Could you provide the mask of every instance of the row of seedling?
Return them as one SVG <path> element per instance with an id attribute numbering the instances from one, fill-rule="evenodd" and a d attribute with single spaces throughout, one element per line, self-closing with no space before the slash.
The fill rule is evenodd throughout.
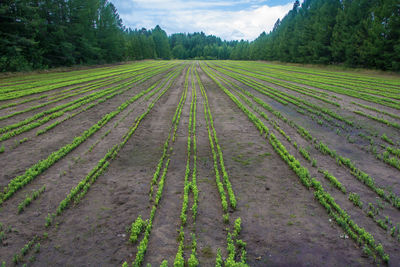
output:
<path id="1" fill-rule="evenodd" d="M 284 145 L 277 139 L 275 135 L 267 130 L 267 131 L 260 133 L 265 136 L 278 154 L 298 176 L 302 184 L 306 187 L 314 189 L 314 195 L 321 205 L 325 207 L 329 215 L 333 217 L 338 224 L 347 233 L 359 244 L 364 244 L 366 248 L 371 251 L 371 256 L 374 257 L 377 255 L 385 262 L 389 262 L 389 256 L 384 252 L 381 244 L 376 244 L 376 243 L 373 237 L 370 233 L 366 232 L 364 228 L 360 227 L 351 220 L 349 215 L 336 203 L 332 196 L 323 189 L 320 183 L 314 178 L 311 179 L 308 169 L 302 165 L 294 156 L 289 153 Z M 207 71 L 207 67 L 203 68 L 210 78 L 214 80 L 217 84 L 231 99 L 242 110 L 247 110 L 246 114 L 252 114 L 242 103 L 213 76 L 211 72 Z M 267 129 L 268 129 L 254 113 L 253 116 L 248 115 L 249 119 L 253 122 L 258 130 L 262 124 Z"/>
<path id="2" fill-rule="evenodd" d="M 186 73 L 184 89 L 174 114 L 168 136 L 163 147 L 163 153 L 158 163 L 150 185 L 150 194 L 149 192 L 150 199 L 153 203 L 149 217 L 145 222 L 145 225 L 133 234 L 137 236 L 142 235 L 142 238 L 137 248 L 137 252 L 134 261 L 132 262 L 132 266 L 141 266 L 144 260 L 145 253 L 146 253 L 150 235 L 152 230 L 153 222 L 159 202 L 161 199 L 168 169 L 170 161 L 170 155 L 173 151 L 172 147 L 175 140 L 176 133 L 178 129 L 182 111 L 187 97 L 188 84 L 189 68 Z M 122 266 L 128 266 L 128 263 L 125 261 Z"/>
<path id="3" fill-rule="evenodd" d="M 177 75 L 178 71 L 177 73 L 171 75 L 159 88 L 164 88 L 162 92 L 150 103 L 145 111 L 141 115 L 136 118 L 135 122 L 128 130 L 122 138 L 124 139 L 119 143 L 113 146 L 91 171 L 89 173 L 83 180 L 79 182 L 77 186 L 73 188 L 65 199 L 61 201 L 58 207 L 54 216 L 57 215 L 57 216 L 61 215 L 64 210 L 73 203 L 77 205 L 80 201 L 86 194 L 91 186 L 97 179 L 108 167 L 113 159 L 114 160 L 117 155 L 136 130 L 141 122 L 150 112 L 154 106 L 164 94 L 165 94 L 172 84 Z M 165 84 L 169 81 L 170 82 L 166 87 Z"/>
<path id="4" fill-rule="evenodd" d="M 264 75 L 268 76 L 273 77 L 287 81 L 298 83 L 309 86 L 340 94 L 357 98 L 367 101 L 398 109 L 399 109 L 400 105 L 390 98 L 377 96 L 365 93 L 366 88 L 359 92 L 358 86 L 356 89 L 345 88 L 326 84 L 326 81 L 321 83 L 318 79 L 314 79 L 309 76 L 294 73 L 290 73 L 290 75 L 275 74 L 269 70 L 268 72 L 264 72 Z M 234 64 L 233 62 L 229 64 Z M 377 92 L 372 92 L 375 94 Z"/>
<path id="5" fill-rule="evenodd" d="M 228 204 L 226 200 L 226 195 L 224 185 L 227 189 L 230 202 L 230 206 L 235 210 L 237 206 L 237 201 L 230 182 L 228 176 L 223 159 L 223 155 L 218 140 L 211 111 L 209 106 L 208 99 L 204 86 L 201 81 L 196 70 L 197 79 L 204 101 L 204 111 L 210 146 L 212 152 L 214 164 L 214 171 L 215 171 L 217 187 L 220 194 L 222 207 L 225 214 L 223 214 L 223 220 L 227 225 L 229 221 Z M 238 236 L 241 230 L 241 219 L 237 218 L 234 223 L 234 228 L 233 233 L 229 233 L 229 228 L 227 228 L 227 247 L 228 257 L 223 261 L 220 249 L 218 249 L 215 266 L 248 266 L 246 263 L 246 243 L 239 239 Z M 218 159 L 219 157 L 223 178 L 223 184 L 221 181 L 218 165 Z M 215 147 L 217 147 L 218 157 L 215 151 Z M 214 138 L 211 138 L 213 134 Z"/>
<path id="6" fill-rule="evenodd" d="M 343 165 L 347 166 L 350 170 L 352 175 L 354 175 L 357 179 L 361 181 L 373 190 L 380 196 L 385 199 L 392 202 L 393 206 L 400 207 L 400 202 L 399 204 L 400 199 L 392 192 L 385 194 L 383 189 L 375 185 L 375 183 L 371 177 L 357 168 L 351 160 L 343 157 L 337 154 L 336 151 L 331 150 L 326 144 L 320 142 L 319 145 L 314 146 L 324 154 L 327 154 L 334 158 L 339 165 Z M 303 128 L 297 125 L 293 122 L 288 122 L 289 121 L 280 114 L 281 113 L 274 112 L 270 106 L 264 104 L 262 106 L 275 115 L 284 121 L 289 123 L 287 124 L 295 128 L 302 133 L 302 137 L 308 141 L 315 141 L 315 139 Z M 251 95 L 250 93 L 246 95 Z M 261 126 L 257 126 L 258 128 Z"/>
<path id="7" fill-rule="evenodd" d="M 45 111 L 36 114 L 17 123 L 1 128 L 0 132 L 7 132 L 0 136 L 0 141 L 3 141 L 30 130 L 38 127 L 56 118 L 60 117 L 66 113 L 75 110 L 84 105 L 89 104 L 94 101 L 101 98 L 105 97 L 105 100 L 99 102 L 101 103 L 115 96 L 123 93 L 131 89 L 133 84 L 134 84 L 138 81 L 143 79 L 144 77 L 140 76 L 133 79 L 104 90 L 93 93 L 67 103 L 57 106 Z M 152 77 L 152 75 L 146 74 L 144 76 L 148 79 Z M 53 128 L 52 124 L 49 128 Z M 93 104 L 88 107 L 93 107 Z M 37 135 L 38 135 L 42 132 L 38 132 Z"/>
<path id="8" fill-rule="evenodd" d="M 127 100 L 114 110 L 110 112 L 105 115 L 96 123 L 86 130 L 79 136 L 75 137 L 72 142 L 62 147 L 58 150 L 52 153 L 45 159 L 41 160 L 26 170 L 25 173 L 12 179 L 0 194 L 0 204 L 11 197 L 17 191 L 25 186 L 53 165 L 58 161 L 67 155 L 73 150 L 85 141 L 104 126 L 112 119 L 126 109 L 129 105 L 133 103 L 146 94 L 153 90 L 152 86 L 144 90 Z"/>
<path id="9" fill-rule="evenodd" d="M 184 244 L 185 230 L 187 222 L 189 199 L 189 193 L 192 192 L 193 196 L 193 204 L 191 209 L 193 222 L 194 226 L 196 218 L 198 203 L 197 175 L 197 155 L 196 132 L 197 96 L 195 82 L 193 72 L 193 66 L 192 64 L 190 73 L 191 77 L 192 98 L 191 101 L 189 115 L 187 146 L 187 159 L 184 180 L 184 194 L 180 218 L 181 220 L 181 226 L 178 239 L 179 243 L 178 248 L 174 262 L 174 266 L 178 267 L 182 267 L 185 265 L 184 252 L 185 246 Z M 188 265 L 193 267 L 199 264 L 197 257 L 197 243 L 195 233 L 191 232 L 191 252 L 188 261 Z M 190 166 L 191 158 L 193 158 L 192 173 Z M 193 180 L 189 181 L 190 174 Z M 191 148 L 193 144 L 193 151 Z"/>

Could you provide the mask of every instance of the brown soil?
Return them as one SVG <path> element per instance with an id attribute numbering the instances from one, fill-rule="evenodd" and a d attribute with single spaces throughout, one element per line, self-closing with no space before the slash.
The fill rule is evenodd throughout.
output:
<path id="1" fill-rule="evenodd" d="M 86 141 L 5 202 L 0 206 L 0 221 L 6 236 L 0 244 L 0 260 L 12 266 L 12 256 L 36 235 L 41 237 L 47 232 L 48 238 L 40 238 L 40 252 L 31 251 L 20 261 L 31 266 L 119 266 L 125 261 L 131 263 L 135 258 L 138 245 L 130 243 L 127 230 L 139 215 L 148 219 L 153 203 L 149 199 L 150 182 L 163 151 L 163 145 L 168 136 L 173 116 L 183 91 L 188 63 L 164 96 L 159 100 L 112 162 L 105 173 L 101 175 L 78 204 L 71 206 L 58 216 L 49 228 L 44 227 L 46 214 L 54 212 L 59 204 L 113 146 L 121 142 L 122 137 L 157 95 L 147 99 L 143 98 L 132 104 Z M 229 177 L 238 202 L 237 210 L 229 209 L 230 224 L 224 224 L 221 202 L 215 181 L 214 164 L 209 142 L 203 106 L 204 99 L 196 82 L 197 102 L 196 134 L 197 146 L 197 184 L 199 191 L 199 206 L 196 221 L 189 219 L 185 228 L 185 239 L 190 240 L 190 232 L 196 233 L 198 258 L 201 266 L 214 266 L 217 249 L 221 249 L 223 258 L 227 258 L 226 239 L 228 226 L 231 230 L 235 218 L 242 218 L 242 231 L 239 236 L 247 245 L 247 263 L 251 266 L 374 266 L 373 262 L 354 241 L 346 237 L 343 231 L 314 198 L 313 192 L 305 188 L 294 173 L 276 153 L 265 137 L 260 135 L 248 118 L 214 82 L 196 65 L 207 95 L 217 135 Z M 371 233 L 390 255 L 390 265 L 395 266 L 400 262 L 399 243 L 365 214 L 369 202 L 378 205 L 377 195 L 353 176 L 346 168 L 337 165 L 335 160 L 322 154 L 300 136 L 294 128 L 263 110 L 272 119 L 277 121 L 281 129 L 301 147 L 307 148 L 312 158 L 317 159 L 317 168 L 303 158 L 296 148 L 273 128 L 271 121 L 261 120 L 279 139 L 289 152 L 297 158 L 349 214 L 354 221 Z M 65 122 L 43 135 L 36 136 L 36 129 L 5 141 L 6 152 L 0 155 L 0 186 L 4 187 L 12 179 L 43 158 L 68 143 L 126 100 L 151 85 L 164 75 L 160 75 Z M 178 231 L 181 224 L 180 215 L 183 199 L 190 103 L 192 95 L 191 80 L 189 79 L 188 95 L 183 109 L 175 142 L 169 144 L 173 149 L 161 200 L 157 208 L 144 262 L 157 266 L 165 259 L 172 266 L 178 247 Z M 320 125 L 308 116 L 297 113 L 293 106 L 284 106 L 238 82 L 236 83 L 308 130 L 316 138 L 326 143 L 340 154 L 353 160 L 358 167 L 374 177 L 377 184 L 383 187 L 391 186 L 395 194 L 400 194 L 399 171 L 378 160 L 372 154 L 364 152 L 361 144 L 344 142 L 329 124 Z M 335 189 L 317 169 L 329 170 L 351 192 L 357 192 L 364 203 L 364 209 L 356 208 L 346 195 Z M 17 206 L 28 194 L 44 185 L 47 190 L 21 214 L 17 214 Z M 384 206 L 379 218 L 389 217 L 395 224 L 400 222 L 399 210 L 382 201 Z M 379 123 L 363 120 L 368 130 L 386 131 L 399 140 L 398 132 L 380 128 Z M 185 241 L 184 258 L 190 257 L 190 242 Z M 26 137 L 31 139 L 11 149 L 15 141 Z M 14 122 L 39 111 L 35 111 L 8 121 Z M 341 96 L 344 107 L 350 104 L 351 99 Z M 345 107 L 341 112 L 349 117 L 355 115 Z M 307 97 L 308 101 L 324 106 L 320 101 Z M 17 108 L 22 109 L 36 103 L 31 101 Z M 50 122 L 37 129 L 45 128 Z M 193 200 L 191 195 L 189 207 Z"/>

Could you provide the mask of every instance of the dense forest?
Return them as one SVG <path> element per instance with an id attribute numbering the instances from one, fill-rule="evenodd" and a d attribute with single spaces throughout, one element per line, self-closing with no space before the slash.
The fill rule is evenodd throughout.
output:
<path id="1" fill-rule="evenodd" d="M 400 71 L 400 0 L 305 0 L 300 7 L 299 0 L 294 3 L 293 9 L 281 20 L 277 21 L 272 32 L 268 34 L 262 33 L 251 45 L 250 59 L 276 60 L 288 62 L 331 64 L 343 63 L 347 66 L 375 68 Z"/>
<path id="2" fill-rule="evenodd" d="M 0 5 L 0 71 L 18 71 L 81 64 L 99 64 L 130 60 L 153 59 L 222 59 L 245 60 L 276 60 L 286 62 L 329 64 L 342 64 L 353 67 L 364 67 L 400 71 L 400 5 L 397 0 L 306 0 L 300 5 L 299 1 L 295 1 L 292 9 L 283 19 L 276 22 L 272 31 L 268 33 L 263 32 L 255 41 L 225 41 L 215 36 L 198 33 L 189 34 L 177 33 L 169 36 L 158 26 L 150 30 L 125 28 L 114 5 L 106 0 L 3 0 Z"/>

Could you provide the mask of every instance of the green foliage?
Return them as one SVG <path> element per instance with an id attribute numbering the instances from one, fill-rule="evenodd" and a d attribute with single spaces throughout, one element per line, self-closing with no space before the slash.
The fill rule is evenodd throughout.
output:
<path id="1" fill-rule="evenodd" d="M 352 202 L 353 202 L 354 205 L 362 209 L 363 205 L 363 203 L 360 199 L 360 196 L 358 194 L 354 193 L 350 193 L 348 199 Z"/>
<path id="2" fill-rule="evenodd" d="M 5 233 L 3 230 L 2 232 L 0 228 L 0 243 L 2 243 L 2 241 L 6 239 Z"/>
<path id="3" fill-rule="evenodd" d="M 2 56 L 0 60 L 0 71 L 15 71 L 28 70 L 34 68 L 45 68 L 49 66 L 60 66 L 84 63 L 88 64 L 118 61 L 122 60 L 125 48 L 124 37 L 124 29 L 118 14 L 113 4 L 107 1 L 93 0 L 81 2 L 77 1 L 49 2 L 38 4 L 23 0 L 14 5 L 1 4 L 2 15 L 5 19 L 1 23 L 1 28 L 5 30 L 2 34 L 0 49 Z M 60 10 L 70 10 L 61 16 Z"/>
<path id="4" fill-rule="evenodd" d="M 240 217 L 235 220 L 234 229 L 232 236 L 235 238 L 240 234 L 241 228 L 241 219 Z"/>
<path id="5" fill-rule="evenodd" d="M 46 187 L 44 186 L 32 192 L 31 196 L 26 196 L 26 197 L 22 202 L 18 204 L 18 213 L 21 213 L 26 207 L 30 205 L 32 201 L 37 199 L 45 190 Z"/>
<path id="6" fill-rule="evenodd" d="M 130 237 L 129 239 L 131 243 L 135 243 L 137 241 L 138 237 L 138 236 L 145 228 L 147 224 L 147 222 L 142 219 L 140 215 L 139 216 L 131 226 L 130 233 Z"/>
<path id="7" fill-rule="evenodd" d="M 77 137 L 70 143 L 49 155 L 46 159 L 40 161 L 25 171 L 23 175 L 18 176 L 11 180 L 8 185 L 4 188 L 3 193 L 0 197 L 0 203 L 8 199 L 17 191 L 33 180 L 40 174 L 49 168 L 58 161 L 85 141 L 91 136 L 99 130 L 113 118 L 123 111 L 132 103 L 136 101 L 146 94 L 151 93 L 159 82 L 156 82 L 155 84 L 137 94 L 126 101 L 113 111 L 105 115 L 96 123 Z M 114 158 L 116 154 L 126 142 L 127 138 L 125 136 L 125 140 L 119 145 L 114 146 L 107 154 L 104 159 L 100 160 L 97 167 L 86 177 L 86 181 L 90 180 L 94 181 L 107 167 L 109 163 L 105 160 L 109 158 Z M 90 185 L 82 181 L 67 199 L 60 204 L 58 213 L 66 207 L 66 203 L 70 203 L 72 195 L 74 198 L 83 188 L 83 195 L 77 196 L 77 202 L 85 194 Z M 136 129 L 141 121 L 150 111 L 158 99 L 168 90 L 171 85 L 171 82 L 157 97 L 149 106 L 145 112 L 138 118 L 135 125 L 133 125 L 127 135 L 128 139 Z M 176 73 L 171 74 L 156 91 L 159 91 L 173 76 L 176 78 L 177 71 Z"/>
<path id="8" fill-rule="evenodd" d="M 53 215 L 49 213 L 48 214 L 45 220 L 46 220 L 45 225 L 47 227 L 48 227 L 52 224 L 54 216 L 55 215 Z"/>
<path id="9" fill-rule="evenodd" d="M 183 256 L 183 240 L 181 240 L 180 243 L 177 254 L 176 255 L 174 262 L 174 267 L 184 267 L 185 263 Z"/>
<path id="10" fill-rule="evenodd" d="M 323 173 L 326 179 L 328 179 L 331 183 L 333 185 L 337 188 L 344 193 L 346 193 L 346 188 L 338 181 L 336 177 L 335 177 L 327 171 L 325 171 L 327 170 L 323 171 Z M 350 194 L 351 196 L 351 193 Z"/>
<path id="11" fill-rule="evenodd" d="M 23 257 L 28 254 L 31 249 L 34 248 L 34 252 L 37 253 L 40 251 L 40 243 L 37 243 L 36 242 L 40 239 L 36 236 L 34 238 L 27 243 L 21 248 L 20 253 L 14 254 L 13 259 L 14 264 L 18 264 L 22 259 L 23 261 Z M 34 244 L 36 243 L 36 245 Z"/>
<path id="12" fill-rule="evenodd" d="M 396 231 L 397 231 L 395 226 L 393 226 L 390 231 L 391 236 L 394 237 L 395 237 Z"/>
<path id="13" fill-rule="evenodd" d="M 13 257 L 13 262 L 14 264 L 18 264 L 20 260 L 20 255 L 18 254 L 14 254 Z"/>
<path id="14" fill-rule="evenodd" d="M 313 189 L 315 197 L 319 202 L 327 211 L 329 215 L 333 218 L 354 241 L 360 244 L 366 244 L 367 249 L 371 251 L 372 255 L 376 252 L 381 258 L 385 262 L 389 260 L 389 256 L 383 252 L 383 248 L 380 244 L 376 245 L 375 241 L 372 235 L 357 225 L 343 209 L 339 206 L 331 195 L 323 189 L 321 183 L 314 178 L 311 179 L 308 169 L 302 166 L 298 160 L 289 153 L 285 147 L 274 134 L 269 132 L 267 128 L 260 119 L 249 110 L 224 86 L 219 81 L 210 70 L 209 68 L 201 65 L 206 74 L 214 81 L 249 118 L 260 132 L 263 136 L 265 131 L 265 136 L 270 142 L 274 149 L 278 154 L 292 169 L 297 175 L 302 183 L 308 188 Z M 336 159 L 338 163 L 342 164 L 352 169 L 356 169 L 354 165 L 350 160 L 340 156 L 326 145 L 321 142 L 316 146 L 323 154 L 327 154 Z M 228 233 L 227 243 L 228 257 L 226 261 L 226 266 L 235 266 L 232 255 L 235 248 L 232 244 L 232 235 Z M 383 190 L 374 186 L 373 179 L 371 185 L 380 197 L 386 197 Z M 335 178 L 325 171 L 325 175 L 338 186 L 341 184 Z M 357 175 L 368 181 L 370 178 L 357 169 Z M 396 207 L 398 202 L 396 195 L 392 195 L 389 199 L 394 199 Z M 245 256 L 246 253 L 241 254 Z"/>
<path id="15" fill-rule="evenodd" d="M 393 139 L 392 141 L 388 136 L 387 138 L 387 135 L 385 133 L 381 136 L 381 139 L 388 143 L 392 145 L 394 145 Z"/>
<path id="16" fill-rule="evenodd" d="M 316 167 L 317 165 L 317 160 L 316 159 L 312 159 L 312 167 Z"/>
<path id="17" fill-rule="evenodd" d="M 139 244 L 135 259 L 131 266 L 139 267 L 142 263 L 147 249 L 148 241 L 151 231 L 155 214 L 160 200 L 162 196 L 166 176 L 170 160 L 169 156 L 165 156 L 163 153 L 162 160 L 166 159 L 165 165 L 160 178 L 158 182 L 158 188 L 155 195 L 154 200 L 154 204 L 151 209 L 150 218 L 148 219 L 143 238 Z M 172 120 L 172 125 L 170 129 L 170 133 L 164 145 L 164 151 L 168 152 L 169 151 L 168 147 L 169 141 L 171 138 L 171 131 L 173 131 L 172 138 L 172 142 L 175 141 L 174 137 L 177 131 L 183 106 L 186 100 L 187 88 L 185 89 L 179 102 Z M 153 177 L 154 180 L 152 180 L 151 185 L 157 184 L 158 179 Z M 183 69 L 178 69 L 174 76 L 176 79 L 177 74 L 181 72 Z M 169 88 L 172 84 L 171 82 L 163 92 Z M 181 241 L 180 247 L 183 246 L 183 241 Z M 162 264 L 168 264 L 165 260 Z M 157 166 L 156 172 L 160 170 Z M 179 233 L 183 233 L 182 229 Z M 178 263 L 180 259 L 178 256 Z M 150 106 L 152 107 L 155 102 Z M 185 76 L 188 77 L 188 74 Z"/>
<path id="18" fill-rule="evenodd" d="M 152 36 L 154 41 L 156 57 L 158 58 L 165 59 L 170 59 L 171 55 L 171 53 L 167 35 L 158 25 L 153 29 L 152 34 Z"/>
<path id="19" fill-rule="evenodd" d="M 288 62 L 326 64 L 337 63 L 341 64 L 398 71 L 400 67 L 399 38 L 397 31 L 400 23 L 398 17 L 398 6 L 396 0 L 374 1 L 322 1 L 318 0 L 306 1 L 300 5 L 297 0 L 293 7 L 284 18 L 278 19 L 270 33 L 261 33 L 257 39 L 251 42 L 245 40 L 237 41 L 224 41 L 218 37 L 201 33 L 179 33 L 168 36 L 158 25 L 153 29 L 126 29 L 114 5 L 109 1 L 98 0 L 76 1 L 72 0 L 37 3 L 25 0 L 20 0 L 11 5 L 6 2 L 0 5 L 2 17 L 0 24 L 2 29 L 0 41 L 0 71 L 24 71 L 33 69 L 80 64 L 94 64 L 127 60 L 137 60 L 153 58 L 204 59 L 263 60 L 276 60 Z"/>
<path id="20" fill-rule="evenodd" d="M 199 265 L 199 262 L 196 256 L 197 244 L 196 238 L 194 233 L 191 234 L 192 240 L 192 249 L 191 254 L 188 261 L 188 266 L 191 267 L 195 267 Z"/>
<path id="21" fill-rule="evenodd" d="M 370 115 L 358 110 L 356 110 L 353 112 L 364 117 L 366 117 L 374 120 L 384 124 L 388 126 L 390 126 L 396 129 L 400 129 L 400 124 L 398 123 L 389 121 L 383 118 L 377 117 Z M 388 138 L 384 133 L 381 138 L 385 141 L 392 145 L 393 141 Z M 398 108 L 398 106 L 395 106 L 389 103 L 385 102 L 383 105 L 389 106 L 393 107 Z M 373 102 L 379 102 L 377 101 L 370 101 Z"/>
<path id="22" fill-rule="evenodd" d="M 205 100 L 203 105 L 210 146 L 213 157 L 214 165 L 214 170 L 216 178 L 217 187 L 220 195 L 222 207 L 225 213 L 228 209 L 228 203 L 226 199 L 226 195 L 224 187 L 225 183 L 227 189 L 230 203 L 231 207 L 235 209 L 237 204 L 236 198 L 235 196 L 225 168 L 222 151 L 219 145 L 217 135 L 214 126 L 213 118 L 209 107 L 208 100 L 204 87 L 196 71 L 196 75 L 199 86 L 204 99 Z M 218 166 L 218 158 L 221 169 L 224 183 L 221 182 L 220 172 Z M 229 215 L 226 213 L 224 216 L 224 221 L 229 220 Z M 217 149 L 217 154 L 215 151 L 215 146 Z"/>
<path id="23" fill-rule="evenodd" d="M 235 221 L 234 228 L 232 233 L 228 232 L 227 237 L 227 248 L 228 256 L 226 260 L 225 261 L 225 266 L 232 266 L 232 267 L 236 266 L 240 266 L 244 267 L 249 265 L 246 264 L 246 256 L 247 254 L 245 249 L 246 247 L 246 243 L 238 238 L 239 235 L 241 230 L 241 218 L 237 218 Z M 240 262 L 236 262 L 235 258 L 240 258 L 238 257 L 242 258 Z"/>
<path id="24" fill-rule="evenodd" d="M 262 33 L 251 45 L 251 59 L 275 60 L 291 62 L 325 64 L 334 63 L 343 63 L 347 66 L 359 66 L 373 68 L 399 70 L 400 57 L 396 52 L 400 36 L 394 33 L 400 22 L 396 16 L 398 8 L 394 0 L 386 0 L 382 3 L 378 1 L 322 1 L 315 0 L 311 1 L 304 1 L 301 6 L 297 2 L 285 17 L 277 20 L 273 29 L 269 34 Z"/>
<path id="25" fill-rule="evenodd" d="M 394 147 L 387 146 L 386 149 L 387 152 L 398 157 L 400 160 L 400 149 L 392 148 Z"/>
<path id="26" fill-rule="evenodd" d="M 221 253 L 221 249 L 219 247 L 217 250 L 217 254 L 216 258 L 215 267 L 222 267 L 223 265 L 223 261 Z"/>
<path id="27" fill-rule="evenodd" d="M 195 267 L 199 265 L 199 262 L 194 254 L 191 254 L 189 259 L 188 262 L 188 266 L 191 267 Z"/>
<path id="28" fill-rule="evenodd" d="M 384 220 L 380 219 L 376 221 L 378 222 L 377 223 L 380 227 L 386 231 L 388 228 L 388 227 Z"/>
<path id="29" fill-rule="evenodd" d="M 225 213 L 224 215 L 223 213 L 223 222 L 226 224 L 230 223 L 229 222 L 229 213 Z"/>
<path id="30" fill-rule="evenodd" d="M 34 247 L 34 251 L 35 253 L 39 253 L 40 251 L 40 247 L 41 247 L 40 243 L 37 243 Z"/>
<path id="31" fill-rule="evenodd" d="M 299 148 L 299 151 L 302 156 L 307 160 L 311 162 L 311 158 L 307 150 L 303 148 Z"/>
<path id="32" fill-rule="evenodd" d="M 222 41 L 221 38 L 211 35 L 206 35 L 203 33 L 177 33 L 170 36 L 169 40 L 171 47 L 172 56 L 177 59 L 249 59 L 249 42 L 245 41 L 240 42 L 234 41 Z"/>

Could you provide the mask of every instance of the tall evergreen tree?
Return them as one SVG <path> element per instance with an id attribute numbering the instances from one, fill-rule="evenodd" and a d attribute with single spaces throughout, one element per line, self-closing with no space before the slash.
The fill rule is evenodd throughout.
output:
<path id="1" fill-rule="evenodd" d="M 170 47 L 169 44 L 168 37 L 165 31 L 161 29 L 162 28 L 158 25 L 153 29 L 152 34 L 155 46 L 156 54 L 157 58 L 166 59 L 170 59 L 171 55 Z"/>
<path id="2" fill-rule="evenodd" d="M 0 4 L 0 71 L 15 71 L 78 64 L 95 64 L 127 60 L 137 60 L 153 58 L 168 59 L 172 58 L 185 59 L 277 60 L 291 62 L 329 64 L 329 63 L 394 70 L 400 71 L 400 6 L 398 0 L 304 0 L 301 5 L 299 0 L 294 1 L 293 7 L 284 18 L 277 20 L 271 32 L 261 34 L 254 42 L 243 41 L 224 41 L 214 35 L 207 35 L 203 32 L 190 34 L 174 34 L 168 37 L 165 31 L 158 25 L 153 30 L 139 29 L 125 29 L 114 5 L 108 0 L 2 0 Z"/>
<path id="3" fill-rule="evenodd" d="M 276 22 L 272 31 L 266 35 L 260 35 L 251 45 L 251 59 L 257 59 L 277 60 L 291 62 L 328 64 L 333 63 L 343 63 L 349 66 L 357 66 L 396 70 L 400 70 L 400 39 L 400 6 L 397 0 L 305 0 L 299 8 L 299 2 L 295 1 L 292 9 L 283 19 Z"/>
<path id="4" fill-rule="evenodd" d="M 38 27 L 41 23 L 41 19 L 38 15 L 38 5 L 35 1 L 21 0 L 17 1 L 13 0 L 3 0 L 0 4 L 0 71 L 10 70 L 12 71 L 21 70 L 25 70 L 36 67 L 41 66 L 41 52 L 37 41 Z"/>

